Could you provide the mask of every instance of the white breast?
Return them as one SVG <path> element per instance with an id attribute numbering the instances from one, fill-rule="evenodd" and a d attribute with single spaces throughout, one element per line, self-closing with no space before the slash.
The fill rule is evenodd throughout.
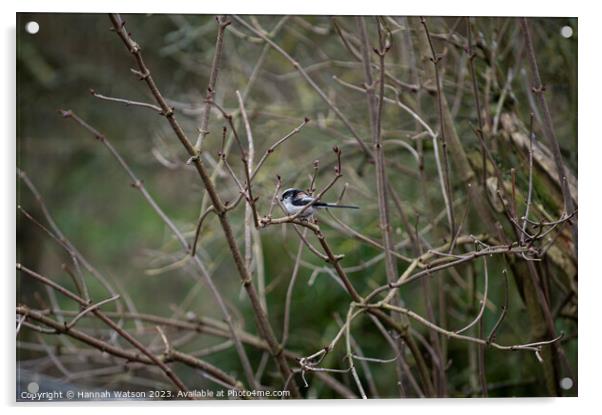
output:
<path id="1" fill-rule="evenodd" d="M 288 214 L 291 215 L 295 214 L 303 208 L 305 206 L 297 206 L 291 203 L 290 199 L 288 198 L 283 201 L 283 204 Z M 308 208 L 301 214 L 301 217 L 306 217 L 310 216 L 314 213 L 314 209 L 313 206 Z"/>

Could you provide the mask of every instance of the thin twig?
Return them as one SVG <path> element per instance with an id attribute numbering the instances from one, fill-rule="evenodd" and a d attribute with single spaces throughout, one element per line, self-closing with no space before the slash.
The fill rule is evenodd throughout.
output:
<path id="1" fill-rule="evenodd" d="M 472 84 L 473 94 L 474 97 L 478 123 L 478 134 L 480 135 L 480 139 L 482 162 L 482 185 L 485 190 L 487 180 L 487 172 L 485 148 L 483 134 L 483 127 L 482 114 L 479 95 L 476 73 L 475 74 L 474 59 L 477 57 L 472 48 L 472 34 L 470 18 L 466 17 L 467 35 L 467 44 L 466 51 L 468 55 L 468 59 Z"/>
<path id="2" fill-rule="evenodd" d="M 494 325 L 487 338 L 487 342 L 490 343 L 495 339 L 496 333 L 507 313 L 508 309 L 508 277 L 505 268 L 502 272 L 504 276 L 504 305 L 502 306 L 502 310 L 500 315 L 498 319 Z"/>
<path id="3" fill-rule="evenodd" d="M 353 307 L 349 307 L 347 318 L 347 322 L 344 326 L 346 335 L 346 354 L 349 364 L 352 375 L 362 399 L 367 399 L 367 397 L 360 380 L 355 367 L 353 355 L 351 351 L 351 337 L 350 333 L 351 321 L 353 311 Z"/>
<path id="4" fill-rule="evenodd" d="M 295 283 L 298 275 L 299 267 L 300 262 L 304 244 L 302 240 L 299 242 L 299 246 L 294 264 L 292 273 L 289 284 L 287 290 L 285 302 L 284 314 L 284 318 L 283 333 L 281 343 L 282 347 L 286 347 L 286 343 L 288 342 L 290 322 L 290 311 L 292 300 L 292 296 Z M 305 237 L 307 232 L 307 228 L 304 228 L 302 237 Z"/>
<path id="5" fill-rule="evenodd" d="M 162 112 L 161 108 L 153 104 L 125 99 L 107 96 L 99 94 L 93 89 L 90 89 L 90 93 L 95 97 L 103 100 L 121 103 L 125 104 L 127 106 L 137 106 L 151 109 L 159 113 Z"/>
<path id="6" fill-rule="evenodd" d="M 65 327 L 68 329 L 72 328 L 77 322 L 80 319 L 85 315 L 101 307 L 101 306 L 118 299 L 120 295 L 116 295 L 116 296 L 106 299 L 94 304 L 87 307 L 74 317 L 70 322 L 65 324 Z"/>
<path id="7" fill-rule="evenodd" d="M 483 298 L 481 301 L 481 306 L 478 314 L 474 320 L 466 326 L 460 329 L 455 331 L 456 335 L 462 333 L 466 331 L 476 324 L 476 323 L 480 321 L 483 315 L 487 301 L 489 276 L 488 278 L 488 269 L 487 265 L 486 256 L 483 256 L 484 276 L 484 283 Z"/>
<path id="8" fill-rule="evenodd" d="M 528 185 L 528 192 L 527 199 L 525 207 L 525 213 L 523 216 L 523 224 L 522 229 L 524 233 L 526 231 L 527 221 L 529 216 L 529 212 L 532 200 L 533 180 L 533 143 L 534 139 L 533 128 L 533 122 L 534 114 L 530 112 L 529 133 L 529 156 Z M 524 241 L 522 234 L 521 236 L 521 240 Z"/>
<path id="9" fill-rule="evenodd" d="M 215 206 L 211 205 L 203 212 L 200 215 L 195 228 L 195 234 L 193 242 L 190 253 L 191 256 L 194 257 L 196 256 L 197 245 L 199 240 L 202 227 L 203 223 L 210 213 L 214 212 L 214 207 Z"/>
<path id="10" fill-rule="evenodd" d="M 437 99 L 440 124 L 440 136 L 443 153 L 443 163 L 445 186 L 444 198 L 446 195 L 447 199 L 450 232 L 450 237 L 453 238 L 455 234 L 455 226 L 453 208 L 451 201 L 453 199 L 452 194 L 449 166 L 447 144 L 445 130 L 445 123 L 443 113 L 443 95 L 439 71 L 439 64 L 441 57 L 436 54 L 425 18 L 420 17 L 420 21 L 424 29 L 430 48 L 432 56 L 431 59 L 434 67 L 435 77 L 435 81 L 437 89 Z"/>
<path id="11" fill-rule="evenodd" d="M 217 16 L 216 19 L 218 25 L 218 29 L 212 64 L 207 88 L 207 92 L 204 110 L 202 116 L 199 132 L 196 143 L 194 147 L 197 152 L 200 152 L 202 148 L 203 140 L 208 133 L 209 118 L 210 112 L 210 101 L 212 101 L 215 95 L 215 89 L 220 67 L 221 56 L 223 52 L 224 34 L 226 28 L 231 22 L 224 16 Z"/>
<path id="12" fill-rule="evenodd" d="M 248 194 L 248 206 L 251 212 L 245 213 L 245 219 L 252 214 L 252 218 L 256 229 L 259 226 L 256 205 L 256 200 L 253 196 L 251 178 L 253 170 L 253 166 L 255 151 L 253 135 L 251 128 L 241 95 L 238 90 L 236 93 L 238 99 L 239 105 L 246 131 L 248 146 L 248 152 L 246 156 L 245 171 L 246 180 L 247 180 L 246 186 Z M 249 228 L 245 230 L 245 240 L 250 240 L 251 229 Z"/>

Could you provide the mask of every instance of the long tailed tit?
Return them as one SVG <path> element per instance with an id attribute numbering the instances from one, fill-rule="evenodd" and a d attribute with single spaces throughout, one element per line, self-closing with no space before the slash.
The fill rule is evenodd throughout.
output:
<path id="1" fill-rule="evenodd" d="M 316 199 L 301 190 L 294 188 L 289 188 L 282 193 L 281 200 L 288 214 L 293 215 L 302 209 L 308 204 L 313 202 Z M 349 205 L 343 205 L 316 201 L 311 206 L 304 210 L 300 217 L 305 218 L 312 216 L 315 213 L 316 209 L 333 208 L 340 208 L 359 209 L 359 206 Z"/>

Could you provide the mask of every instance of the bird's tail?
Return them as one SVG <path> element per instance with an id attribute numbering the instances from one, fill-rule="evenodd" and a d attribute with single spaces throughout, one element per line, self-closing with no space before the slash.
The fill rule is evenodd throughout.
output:
<path id="1" fill-rule="evenodd" d="M 342 208 L 355 209 L 359 209 L 359 207 L 354 205 L 345 205 L 329 203 L 317 203 L 313 205 L 319 208 Z"/>

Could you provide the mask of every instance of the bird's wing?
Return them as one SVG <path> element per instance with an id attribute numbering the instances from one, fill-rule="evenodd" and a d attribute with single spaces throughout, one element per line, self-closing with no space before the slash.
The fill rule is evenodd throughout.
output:
<path id="1" fill-rule="evenodd" d="M 297 197 L 293 200 L 293 203 L 298 206 L 304 206 L 310 203 L 315 199 L 311 197 L 304 193 L 299 193 Z"/>

